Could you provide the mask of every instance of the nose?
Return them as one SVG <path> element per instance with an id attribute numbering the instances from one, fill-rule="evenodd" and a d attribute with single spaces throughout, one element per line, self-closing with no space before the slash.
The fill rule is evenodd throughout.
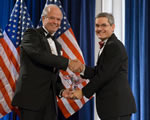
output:
<path id="1" fill-rule="evenodd" d="M 97 31 L 101 31 L 102 29 L 102 27 L 100 26 L 96 26 L 95 30 Z"/>
<path id="2" fill-rule="evenodd" d="M 53 21 L 56 25 L 58 23 L 57 19 L 54 19 Z"/>

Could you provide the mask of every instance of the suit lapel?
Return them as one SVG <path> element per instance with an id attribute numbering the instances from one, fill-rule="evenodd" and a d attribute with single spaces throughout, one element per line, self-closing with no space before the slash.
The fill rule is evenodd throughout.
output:
<path id="1" fill-rule="evenodd" d="M 106 48 L 107 50 L 107 45 L 108 47 L 110 43 L 111 44 L 116 38 L 115 34 L 111 34 L 113 35 L 107 40 L 106 45 L 105 45 L 103 50 L 101 54 L 100 56 L 99 54 L 97 61 L 97 65 L 101 63 L 102 63 L 104 56 Z"/>
<path id="2" fill-rule="evenodd" d="M 59 43 L 55 40 L 54 40 L 56 47 L 58 55 L 62 55 L 60 53 L 61 50 L 61 47 Z"/>
<path id="3" fill-rule="evenodd" d="M 45 35 L 45 31 L 46 32 L 42 27 L 37 30 L 39 31 L 41 36 L 42 36 L 42 41 L 44 41 L 45 45 L 47 50 L 51 53 L 51 50 L 47 39 Z M 61 45 L 55 40 L 54 40 L 56 47 L 56 48 L 58 55 L 60 55 L 61 47 Z"/>
<path id="4" fill-rule="evenodd" d="M 47 50 L 51 53 L 51 50 L 47 39 L 45 35 L 45 31 L 46 32 L 41 26 L 39 29 L 37 29 L 41 36 L 42 40 L 43 41 L 45 45 Z"/>

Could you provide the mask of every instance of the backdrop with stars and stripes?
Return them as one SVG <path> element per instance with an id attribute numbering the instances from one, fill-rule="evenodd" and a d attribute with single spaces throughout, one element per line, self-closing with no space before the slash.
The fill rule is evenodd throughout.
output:
<path id="1" fill-rule="evenodd" d="M 1 87 L 0 91 L 1 95 L 0 100 L 0 118 L 1 118 L 8 113 L 12 111 L 12 110 L 11 101 L 15 88 L 15 83 L 17 79 L 19 74 L 20 60 L 20 53 L 19 46 L 22 39 L 23 33 L 24 33 L 26 29 L 33 27 L 27 8 L 23 0 L 17 0 L 15 5 L 12 11 L 8 24 L 5 29 L 3 33 L 4 36 L 1 37 L 1 49 L 0 53 L 1 57 L 0 62 L 1 62 L 0 71 L 1 82 L 0 83 Z M 47 0 L 46 4 L 44 5 L 50 4 L 54 4 L 58 5 L 61 10 L 63 14 L 63 18 L 62 23 L 60 29 L 56 32 L 55 36 L 60 44 L 62 45 L 63 51 L 63 56 L 64 56 L 70 59 L 78 59 L 83 63 L 85 62 L 84 61 L 82 53 L 74 34 L 68 21 L 60 1 L 58 0 Z M 83 107 L 83 106 L 88 100 L 88 99 L 84 97 L 80 100 L 71 100 L 63 98 L 59 99 L 57 98 L 59 107 L 66 119 L 67 118 L 69 117 L 81 108 Z M 65 77 L 66 75 L 73 74 L 79 77 L 79 75 L 72 73 L 69 69 L 65 72 L 66 71 L 61 71 L 60 75 L 62 79 L 62 81 L 65 87 L 68 88 L 72 86 L 71 80 L 66 80 Z M 88 81 L 89 80 L 84 80 L 80 78 L 80 83 L 76 86 L 80 89 L 86 85 Z"/>
<path id="2" fill-rule="evenodd" d="M 0 34 L 1 35 L 0 38 L 0 118 L 1 118 L 8 113 L 12 111 L 12 109 L 15 109 L 11 106 L 11 102 L 15 89 L 15 83 L 18 78 L 19 74 L 20 60 L 20 48 L 19 46 L 22 39 L 22 35 L 23 35 L 26 29 L 33 27 L 27 8 L 25 4 L 22 0 L 17 0 L 11 14 L 8 24 L 5 29 L 2 37 L 2 31 Z"/>

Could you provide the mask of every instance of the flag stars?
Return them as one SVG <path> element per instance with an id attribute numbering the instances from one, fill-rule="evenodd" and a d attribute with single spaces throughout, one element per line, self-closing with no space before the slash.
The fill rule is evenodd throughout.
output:
<path id="1" fill-rule="evenodd" d="M 66 24 L 66 21 L 64 21 L 64 24 Z"/>
<path id="2" fill-rule="evenodd" d="M 16 36 L 13 35 L 10 37 L 14 38 Z"/>
<path id="3" fill-rule="evenodd" d="M 16 25 L 13 25 L 13 28 L 16 28 Z"/>
<path id="4" fill-rule="evenodd" d="M 66 16 L 64 16 L 64 20 L 66 20 Z"/>
<path id="5" fill-rule="evenodd" d="M 24 14 L 26 14 L 25 10 L 23 13 Z"/>
<path id="6" fill-rule="evenodd" d="M 27 10 L 27 7 L 24 7 L 25 10 Z"/>
<path id="7" fill-rule="evenodd" d="M 0 36 L 3 36 L 1 32 L 0 31 Z"/>
<path id="8" fill-rule="evenodd" d="M 12 40 L 13 44 L 17 47 L 19 46 L 20 42 L 22 39 L 22 35 L 23 35 L 25 30 L 28 28 L 29 28 L 33 27 L 32 23 L 30 17 L 29 19 L 30 15 L 28 13 L 27 8 L 28 7 L 24 6 L 24 2 L 22 0 L 18 0 L 18 2 L 16 3 L 12 13 L 11 14 L 9 21 L 9 22 L 6 28 L 7 28 L 6 31 L 8 35 L 8 37 Z"/>
<path id="9" fill-rule="evenodd" d="M 28 21 L 27 26 L 29 26 L 30 25 Z"/>
<path id="10" fill-rule="evenodd" d="M 17 39 L 18 40 L 21 38 L 18 36 Z"/>
<path id="11" fill-rule="evenodd" d="M 60 35 L 61 33 L 59 30 L 58 34 Z"/>
<path id="12" fill-rule="evenodd" d="M 17 40 L 16 45 L 19 45 L 19 42 Z"/>
<path id="13" fill-rule="evenodd" d="M 16 13 L 14 16 L 15 17 L 17 17 Z"/>

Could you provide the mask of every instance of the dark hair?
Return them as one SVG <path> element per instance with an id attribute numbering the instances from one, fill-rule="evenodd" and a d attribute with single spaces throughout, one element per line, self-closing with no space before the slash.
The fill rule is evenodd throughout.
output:
<path id="1" fill-rule="evenodd" d="M 102 12 L 104 13 L 100 13 L 94 18 L 96 19 L 101 17 L 105 17 L 108 18 L 108 21 L 110 25 L 113 25 L 114 23 L 114 18 L 112 14 L 110 13 Z"/>

